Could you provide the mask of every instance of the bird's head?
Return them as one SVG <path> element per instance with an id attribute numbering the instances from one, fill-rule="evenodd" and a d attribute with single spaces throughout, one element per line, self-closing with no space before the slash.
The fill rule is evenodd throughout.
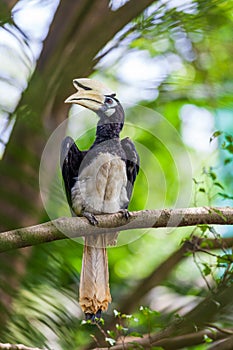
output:
<path id="1" fill-rule="evenodd" d="M 124 112 L 122 107 L 120 103 L 116 97 L 116 94 L 101 83 L 95 80 L 86 78 L 82 78 L 80 79 L 74 79 L 73 82 L 74 87 L 77 89 L 77 92 L 68 97 L 65 101 L 65 103 L 69 103 L 78 104 L 91 110 L 97 113 L 103 123 L 114 123 L 119 122 L 124 123 Z"/>

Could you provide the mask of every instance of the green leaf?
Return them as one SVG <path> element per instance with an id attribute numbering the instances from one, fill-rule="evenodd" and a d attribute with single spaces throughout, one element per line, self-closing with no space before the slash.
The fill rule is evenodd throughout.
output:
<path id="1" fill-rule="evenodd" d="M 214 185 L 224 190 L 224 186 L 220 183 L 218 182 L 214 182 Z"/>
<path id="2" fill-rule="evenodd" d="M 114 316 L 117 317 L 121 317 L 121 313 L 115 309 L 113 311 Z"/>
<path id="3" fill-rule="evenodd" d="M 129 314 L 121 314 L 121 318 L 127 319 L 131 319 L 133 316 Z"/>
<path id="4" fill-rule="evenodd" d="M 215 173 L 211 171 L 210 170 L 209 174 L 211 178 L 213 181 L 216 180 L 217 177 Z"/>
<path id="5" fill-rule="evenodd" d="M 233 158 L 226 158 L 224 161 L 224 165 L 226 165 L 233 161 Z"/>
<path id="6" fill-rule="evenodd" d="M 228 135 L 225 136 L 226 140 L 230 143 L 233 143 L 233 136 L 228 134 Z"/>
<path id="7" fill-rule="evenodd" d="M 116 337 L 116 333 L 112 330 L 107 330 L 107 333 L 110 337 L 111 338 L 115 339 Z"/>
<path id="8" fill-rule="evenodd" d="M 233 144 L 229 144 L 224 148 L 231 154 L 233 154 Z"/>
<path id="9" fill-rule="evenodd" d="M 121 326 L 123 325 L 117 324 L 116 325 L 116 329 L 121 332 L 126 333 L 128 332 L 128 328 Z"/>
<path id="10" fill-rule="evenodd" d="M 199 188 L 199 192 L 205 193 L 207 191 L 203 188 Z"/>
<path id="11" fill-rule="evenodd" d="M 219 217 L 221 217 L 226 223 L 227 219 L 226 218 L 220 210 L 216 208 L 212 208 L 212 212 L 213 211 L 219 215 Z M 214 232 L 213 230 L 213 227 L 211 227 L 212 231 L 210 229 L 210 231 L 214 233 L 217 231 Z M 219 237 L 221 237 L 220 234 Z"/>
<path id="12" fill-rule="evenodd" d="M 204 265 L 203 273 L 206 277 L 207 276 L 211 274 L 211 269 L 207 263 L 202 263 L 203 267 Z"/>
<path id="13" fill-rule="evenodd" d="M 116 325 L 116 329 L 119 331 L 121 331 L 123 328 L 123 326 L 117 323 Z"/>
<path id="14" fill-rule="evenodd" d="M 81 323 L 81 325 L 85 325 L 88 324 L 89 325 L 93 325 L 92 321 L 90 320 L 82 320 Z"/>
<path id="15" fill-rule="evenodd" d="M 221 256 L 216 257 L 218 258 L 217 259 L 218 264 L 225 263 L 232 263 L 233 261 L 233 254 L 225 254 Z"/>
<path id="16" fill-rule="evenodd" d="M 197 225 L 198 229 L 199 227 L 202 232 L 203 233 L 204 233 L 211 228 L 210 227 L 210 226 L 206 224 L 200 224 L 202 225 Z"/>
<path id="17" fill-rule="evenodd" d="M 206 343 L 210 343 L 213 342 L 213 339 L 212 339 L 206 335 L 204 335 L 204 340 Z"/>
<path id="18" fill-rule="evenodd" d="M 101 318 L 95 317 L 95 322 L 100 323 L 98 324 L 104 325 L 104 320 L 101 316 Z"/>
<path id="19" fill-rule="evenodd" d="M 206 241 L 202 241 L 200 245 L 201 248 L 212 248 L 214 245 L 213 241 L 209 240 L 204 240 Z"/>
<path id="20" fill-rule="evenodd" d="M 140 333 L 135 331 L 128 334 L 130 336 L 143 338 L 143 335 Z"/>
<path id="21" fill-rule="evenodd" d="M 150 315 L 154 315 L 159 316 L 160 314 L 161 313 L 155 310 L 152 310 L 148 307 L 140 306 L 139 310 L 141 311 L 143 315 L 147 316 Z"/>
<path id="22" fill-rule="evenodd" d="M 216 131 L 215 131 L 210 138 L 210 143 L 216 138 L 220 136 L 222 133 L 222 131 L 218 131 L 220 130 Z"/>

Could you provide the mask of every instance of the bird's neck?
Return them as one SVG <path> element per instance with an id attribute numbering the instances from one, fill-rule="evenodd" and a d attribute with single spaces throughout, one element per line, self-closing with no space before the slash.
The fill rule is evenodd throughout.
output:
<path id="1" fill-rule="evenodd" d="M 108 123 L 104 124 L 102 123 L 98 123 L 97 126 L 96 135 L 95 144 L 103 142 L 103 141 L 115 138 L 119 138 L 120 133 L 123 126 L 123 123 L 119 123 Z"/>

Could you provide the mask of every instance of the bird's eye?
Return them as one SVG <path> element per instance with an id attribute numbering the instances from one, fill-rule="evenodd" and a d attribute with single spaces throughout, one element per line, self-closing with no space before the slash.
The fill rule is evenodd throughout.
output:
<path id="1" fill-rule="evenodd" d="M 111 97 L 106 97 L 105 99 L 105 103 L 110 106 L 112 106 L 116 103 L 115 102 Z"/>

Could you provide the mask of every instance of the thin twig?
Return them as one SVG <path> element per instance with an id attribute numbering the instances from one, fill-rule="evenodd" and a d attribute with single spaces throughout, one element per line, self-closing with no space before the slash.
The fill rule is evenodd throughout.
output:
<path id="1" fill-rule="evenodd" d="M 148 276 L 143 279 L 141 279 L 135 287 L 131 289 L 131 292 L 126 295 L 119 301 L 118 306 L 119 310 L 124 310 L 124 313 L 131 313 L 138 306 L 141 299 L 153 288 L 161 284 L 168 276 L 175 267 L 184 259 L 188 256 L 187 253 L 190 252 L 194 253 L 200 250 L 200 247 L 204 242 L 206 247 L 205 253 L 208 253 L 207 249 L 210 250 L 221 249 L 223 245 L 228 248 L 233 245 L 233 238 L 221 238 L 221 240 L 217 239 L 201 238 L 197 236 L 192 236 L 192 239 L 184 241 L 184 242 L 179 249 L 175 251 L 155 268 Z"/>
<path id="2" fill-rule="evenodd" d="M 217 325 L 206 323 L 206 326 L 212 329 L 216 329 L 216 330 L 225 334 L 232 335 L 233 335 L 233 330 L 231 329 L 227 329 L 219 327 Z"/>

